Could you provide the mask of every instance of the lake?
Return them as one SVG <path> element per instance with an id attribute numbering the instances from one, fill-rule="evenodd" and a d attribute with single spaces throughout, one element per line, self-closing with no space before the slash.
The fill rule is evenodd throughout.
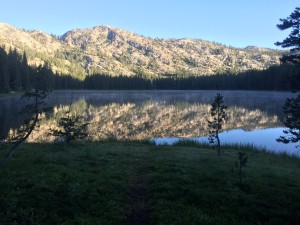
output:
<path id="1" fill-rule="evenodd" d="M 223 127 L 224 131 L 221 135 L 221 143 L 234 143 L 251 144 L 278 152 L 287 151 L 293 154 L 298 154 L 293 145 L 285 145 L 274 140 L 284 133 L 282 106 L 286 98 L 294 95 L 288 92 L 233 91 L 77 91 L 73 92 L 65 91 L 54 91 L 47 99 L 48 105 L 53 107 L 52 112 L 42 113 L 40 125 L 29 138 L 29 142 L 46 142 L 53 141 L 54 137 L 48 136 L 49 128 L 57 128 L 57 120 L 65 115 L 72 101 L 71 112 L 83 116 L 85 120 L 89 122 L 88 131 L 91 140 L 103 139 L 130 140 L 153 139 L 158 143 L 170 143 L 178 138 L 196 138 L 200 141 L 205 141 L 208 134 L 207 122 L 212 102 L 217 92 L 223 93 L 224 99 L 224 104 L 228 106 L 226 113 L 226 122 Z M 24 120 L 19 113 L 26 102 L 18 97 L 12 97 L 0 98 L 0 120 L 1 126 L 0 139 L 5 139 L 21 126 Z"/>

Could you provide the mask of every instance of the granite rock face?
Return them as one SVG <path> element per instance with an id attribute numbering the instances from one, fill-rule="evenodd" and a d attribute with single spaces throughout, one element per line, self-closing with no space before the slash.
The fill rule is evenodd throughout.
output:
<path id="1" fill-rule="evenodd" d="M 108 26 L 99 26 L 88 29 L 75 29 L 67 32 L 63 35 L 59 37 L 35 30 L 33 31 L 18 29 L 4 23 L 0 23 L 0 45 L 4 45 L 8 49 L 11 47 L 16 49 L 21 53 L 24 51 L 28 52 L 29 64 L 40 64 L 46 61 L 50 62 L 52 68 L 55 72 L 69 74 L 76 76 L 85 76 L 86 74 L 95 72 L 109 74 L 113 76 L 123 75 L 130 76 L 138 74 L 142 74 L 149 77 L 157 77 L 166 74 L 182 74 L 183 76 L 194 75 L 211 75 L 226 72 L 231 72 L 236 73 L 253 69 L 258 70 L 262 70 L 274 65 L 279 64 L 279 59 L 282 53 L 281 51 L 257 47 L 258 46 L 249 46 L 243 49 L 231 47 L 208 41 L 192 39 L 158 39 L 148 38 L 131 32 Z"/>

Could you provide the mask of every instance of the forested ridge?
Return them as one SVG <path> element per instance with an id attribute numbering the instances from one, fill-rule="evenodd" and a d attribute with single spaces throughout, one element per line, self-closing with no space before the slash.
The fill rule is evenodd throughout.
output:
<path id="1" fill-rule="evenodd" d="M 213 89 L 268 90 L 287 90 L 289 85 L 286 78 L 298 73 L 298 69 L 292 66 L 279 63 L 279 58 L 285 52 L 276 50 L 251 46 L 244 48 L 237 48 L 207 41 L 192 39 L 154 39 L 116 28 L 105 26 L 99 26 L 88 29 L 77 29 L 66 32 L 63 36 L 50 35 L 41 31 L 18 29 L 4 23 L 0 23 L 0 88 L 0 92 L 19 91 L 32 89 L 37 81 L 42 88 L 53 89 L 85 89 L 104 90 L 178 89 L 186 90 Z"/>
<path id="2" fill-rule="evenodd" d="M 174 89 L 189 90 L 207 90 L 212 89 L 235 90 L 288 90 L 290 85 L 287 81 L 289 77 L 299 73 L 300 68 L 287 64 L 276 65 L 264 70 L 251 70 L 237 74 L 233 73 L 227 73 L 205 76 L 197 76 L 182 74 L 165 74 L 157 78 L 150 79 L 142 74 L 130 77 L 121 75 L 113 77 L 107 74 L 96 73 L 86 76 L 85 79 L 76 79 L 69 75 L 60 74 L 52 72 L 50 63 L 44 63 L 43 65 L 29 66 L 26 52 L 19 54 L 16 49 L 10 49 L 7 53 L 4 47 L 0 47 L 0 92 L 19 91 L 25 91 L 31 89 L 36 86 L 37 80 L 40 87 L 46 89 L 82 89 L 105 90 L 145 90 L 157 89 L 160 90 Z"/>

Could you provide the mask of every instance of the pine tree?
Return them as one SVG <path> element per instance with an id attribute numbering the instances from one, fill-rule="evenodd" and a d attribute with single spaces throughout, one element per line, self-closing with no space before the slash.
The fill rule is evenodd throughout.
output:
<path id="1" fill-rule="evenodd" d="M 239 174 L 239 184 L 241 188 L 242 184 L 242 177 L 243 173 L 242 168 L 246 166 L 246 165 L 248 158 L 246 154 L 247 153 L 242 152 L 238 152 L 238 156 L 239 162 L 238 160 Z"/>
<path id="2" fill-rule="evenodd" d="M 0 92 L 9 92 L 10 90 L 10 79 L 9 75 L 10 75 L 9 71 L 8 62 L 8 57 L 6 52 L 4 48 L 5 47 L 1 48 L 0 49 Z"/>
<path id="3" fill-rule="evenodd" d="M 23 91 L 24 89 L 25 91 L 30 89 L 30 85 L 29 68 L 28 64 L 27 55 L 25 51 L 24 52 L 22 58 L 21 76 L 22 87 Z"/>
<path id="4" fill-rule="evenodd" d="M 297 143 L 300 139 L 300 95 L 299 95 L 295 98 L 289 98 L 287 99 L 283 108 L 285 115 L 284 123 L 287 128 L 288 126 L 288 129 L 283 131 L 286 136 L 281 136 L 277 139 L 275 139 L 279 142 L 286 143 L 284 144 L 293 143 Z"/>
<path id="5" fill-rule="evenodd" d="M 209 141 L 210 143 L 215 145 L 217 148 L 218 156 L 220 153 L 220 141 L 219 134 L 222 128 L 222 126 L 225 121 L 225 115 L 226 117 L 225 109 L 227 109 L 227 106 L 223 105 L 223 95 L 219 93 L 218 92 L 212 104 L 212 107 L 210 111 L 210 113 L 212 120 L 209 120 L 208 122 L 209 134 Z"/>
<path id="6" fill-rule="evenodd" d="M 291 48 L 289 54 L 283 56 L 281 59 L 282 62 L 289 62 L 293 64 L 300 64 L 300 53 L 299 55 L 300 47 L 300 9 L 298 6 L 291 14 L 290 16 L 285 19 L 280 19 L 281 23 L 276 26 L 281 30 L 292 29 L 292 30 L 288 37 L 281 42 L 276 42 L 275 45 L 280 46 L 284 48 Z"/>
<path id="7" fill-rule="evenodd" d="M 20 145 L 27 140 L 27 139 L 31 134 L 36 127 L 38 123 L 40 118 L 40 114 L 44 111 L 50 110 L 50 108 L 46 108 L 45 105 L 46 104 L 45 100 L 48 95 L 48 92 L 44 90 L 41 90 L 37 88 L 34 89 L 25 93 L 21 98 L 22 100 L 26 100 L 30 101 L 24 108 L 21 113 L 25 115 L 27 118 L 24 122 L 24 123 L 17 131 L 15 136 L 9 138 L 11 141 L 12 145 L 9 150 L 8 154 L 6 155 L 4 159 L 0 160 L 0 166 L 2 166 L 6 164 L 9 160 L 11 160 L 13 155 L 15 151 L 18 147 Z"/>
<path id="8" fill-rule="evenodd" d="M 85 139 L 88 135 L 86 128 L 89 123 L 85 123 L 82 116 L 75 114 L 74 115 L 71 111 L 71 107 L 72 103 L 71 103 L 67 112 L 65 116 L 59 119 L 58 123 L 59 127 L 59 129 L 50 129 L 50 135 L 54 135 L 53 136 L 62 138 L 65 142 L 69 144 L 72 140 Z"/>
<path id="9" fill-rule="evenodd" d="M 9 69 L 10 75 L 10 88 L 15 91 L 17 91 L 21 90 L 21 76 L 20 72 L 21 62 L 20 56 L 15 48 L 13 51 L 11 48 L 10 48 L 8 56 Z"/>
<path id="10" fill-rule="evenodd" d="M 296 65 L 300 66 L 300 8 L 296 8 L 287 19 L 280 19 L 281 23 L 276 26 L 281 30 L 292 29 L 292 30 L 289 36 L 281 42 L 274 43 L 284 48 L 291 48 L 289 54 L 283 56 L 281 59 L 282 62 L 287 62 Z M 284 123 L 287 128 L 289 129 L 282 131 L 287 135 L 281 136 L 276 140 L 283 143 L 296 143 L 300 141 L 300 94 L 295 98 L 288 98 L 285 103 L 283 110 L 285 114 L 285 118 Z M 300 89 L 300 74 L 299 72 L 292 77 L 291 76 L 291 81 L 298 92 Z"/>

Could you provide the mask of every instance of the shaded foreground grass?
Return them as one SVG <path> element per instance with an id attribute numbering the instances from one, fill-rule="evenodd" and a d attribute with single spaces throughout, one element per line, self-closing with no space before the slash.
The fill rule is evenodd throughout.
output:
<path id="1" fill-rule="evenodd" d="M 19 96 L 17 95 L 21 96 L 22 92 L 16 92 L 2 93 L 0 91 L 0 98 L 5 97 L 6 97 Z"/>
<path id="2" fill-rule="evenodd" d="M 143 224 L 157 224 L 161 225 L 178 224 L 300 224 L 300 160 L 284 156 L 280 156 L 244 149 L 250 159 L 244 171 L 243 185 L 239 187 L 238 169 L 235 164 L 237 160 L 237 150 L 228 147 L 218 159 L 216 152 L 204 147 L 194 145 L 164 146 L 155 146 L 147 143 L 127 142 L 96 142 L 98 143 L 75 144 L 68 146 L 60 144 L 23 144 L 17 152 L 13 160 L 0 170 L 0 224 L 6 225 L 15 224 L 78 224 L 82 225 L 95 224 L 139 224 L 133 217 L 141 216 L 148 219 Z M 0 154 L 4 155 L 3 145 Z"/>

